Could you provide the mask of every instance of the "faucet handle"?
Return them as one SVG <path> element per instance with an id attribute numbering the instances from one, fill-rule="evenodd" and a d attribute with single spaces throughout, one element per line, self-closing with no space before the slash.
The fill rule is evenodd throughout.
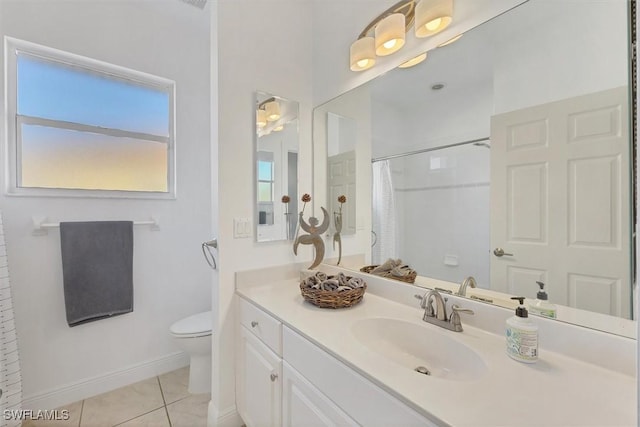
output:
<path id="1" fill-rule="evenodd" d="M 455 331 L 460 332 L 462 331 L 462 326 L 460 318 L 459 313 L 465 313 L 473 315 L 475 314 L 473 310 L 464 308 L 462 308 L 456 304 L 453 304 L 451 307 L 452 313 L 451 313 L 449 321 L 452 325 Z"/>
<path id="2" fill-rule="evenodd" d="M 467 313 L 472 315 L 475 314 L 473 310 L 464 308 L 461 307 L 456 304 L 454 304 L 450 307 L 453 311 L 453 313 Z"/>
<path id="3" fill-rule="evenodd" d="M 421 300 L 420 305 L 421 309 L 425 309 L 426 305 L 426 299 L 428 294 L 426 293 L 423 295 L 416 294 L 413 296 L 417 299 Z"/>

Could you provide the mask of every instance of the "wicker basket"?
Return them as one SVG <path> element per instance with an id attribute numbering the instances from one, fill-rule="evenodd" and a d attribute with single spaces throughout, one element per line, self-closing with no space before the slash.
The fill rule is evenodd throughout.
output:
<path id="1" fill-rule="evenodd" d="M 405 276 L 399 277 L 401 276 L 396 276 L 390 273 L 391 272 L 386 272 L 381 274 L 375 273 L 375 275 L 382 277 L 396 280 L 401 281 L 408 283 L 414 283 L 417 276 L 417 272 L 415 270 L 411 270 L 411 272 Z M 361 271 L 365 273 L 374 274 L 370 272 L 379 265 L 371 265 L 360 268 L 360 272 Z"/>
<path id="2" fill-rule="evenodd" d="M 313 289 L 305 286 L 303 281 L 300 285 L 301 293 L 305 300 L 321 308 L 344 308 L 353 306 L 359 303 L 362 299 L 366 289 L 366 283 L 363 287 L 339 292 Z"/>

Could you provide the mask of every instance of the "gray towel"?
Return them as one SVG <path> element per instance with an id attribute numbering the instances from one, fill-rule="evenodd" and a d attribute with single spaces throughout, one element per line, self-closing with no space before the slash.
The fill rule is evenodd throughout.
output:
<path id="1" fill-rule="evenodd" d="M 108 317 L 133 311 L 133 221 L 104 221 L 102 222 L 61 222 L 60 227 L 64 290 L 67 321 L 70 327 Z"/>

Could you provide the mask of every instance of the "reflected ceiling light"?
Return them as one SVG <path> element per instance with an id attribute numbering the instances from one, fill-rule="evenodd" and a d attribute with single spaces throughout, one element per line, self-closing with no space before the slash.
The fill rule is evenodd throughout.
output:
<path id="1" fill-rule="evenodd" d="M 257 109 L 257 125 L 260 129 L 261 128 L 265 127 L 267 123 L 266 114 L 265 110 L 261 109 Z"/>
<path id="2" fill-rule="evenodd" d="M 463 35 L 464 34 L 460 34 L 452 38 L 437 46 L 438 47 L 443 47 L 453 43 L 460 39 Z"/>
<path id="3" fill-rule="evenodd" d="M 357 40 L 351 45 L 350 52 L 350 69 L 353 71 L 362 71 L 372 67 L 375 63 L 375 41 L 373 37 L 364 37 Z"/>
<path id="4" fill-rule="evenodd" d="M 273 101 L 268 102 L 263 106 L 265 107 L 266 119 L 270 122 L 278 120 L 280 117 L 280 107 L 277 101 L 273 100 Z"/>
<path id="5" fill-rule="evenodd" d="M 283 130 L 284 129 L 284 125 L 280 125 L 278 126 L 273 128 L 273 131 L 278 132 Z"/>
<path id="6" fill-rule="evenodd" d="M 375 51 L 376 55 L 381 56 L 389 55 L 397 51 L 404 46 L 405 40 L 405 15 L 401 13 L 393 13 L 380 21 L 375 27 Z"/>
<path id="7" fill-rule="evenodd" d="M 424 61 L 427 57 L 427 53 L 425 52 L 409 60 L 398 66 L 398 68 L 409 68 L 414 66 Z"/>
<path id="8" fill-rule="evenodd" d="M 434 35 L 448 27 L 452 20 L 453 12 L 453 0 L 421 0 L 417 5 L 415 9 L 415 35 L 420 38 Z"/>

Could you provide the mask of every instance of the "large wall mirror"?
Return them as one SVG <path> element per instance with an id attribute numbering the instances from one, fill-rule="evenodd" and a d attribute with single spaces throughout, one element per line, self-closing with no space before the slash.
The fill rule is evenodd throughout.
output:
<path id="1" fill-rule="evenodd" d="M 545 282 L 550 301 L 558 305 L 558 319 L 626 335 L 633 335 L 633 273 L 635 217 L 633 195 L 634 138 L 630 88 L 629 1 L 590 2 L 531 0 L 469 31 L 453 43 L 428 51 L 427 60 L 409 69 L 395 69 L 315 109 L 314 128 L 323 126 L 329 113 L 353 119 L 359 132 L 355 156 L 365 170 L 358 172 L 357 191 L 367 191 L 371 210 L 364 213 L 359 204 L 357 216 L 376 236 L 356 250 L 365 254 L 367 264 L 379 264 L 390 258 L 401 258 L 423 277 L 415 283 L 459 283 L 472 275 L 479 286 L 466 294 L 511 307 L 513 294 L 535 299 L 539 282 Z M 318 158 L 327 153 L 327 139 L 314 130 L 315 192 L 327 187 L 327 170 Z"/>
<path id="2" fill-rule="evenodd" d="M 269 93 L 257 92 L 256 97 L 255 189 L 256 201 L 255 210 L 256 238 L 258 242 L 285 240 L 292 240 L 297 225 L 298 163 L 299 142 L 298 125 L 298 102 L 286 99 Z"/>

